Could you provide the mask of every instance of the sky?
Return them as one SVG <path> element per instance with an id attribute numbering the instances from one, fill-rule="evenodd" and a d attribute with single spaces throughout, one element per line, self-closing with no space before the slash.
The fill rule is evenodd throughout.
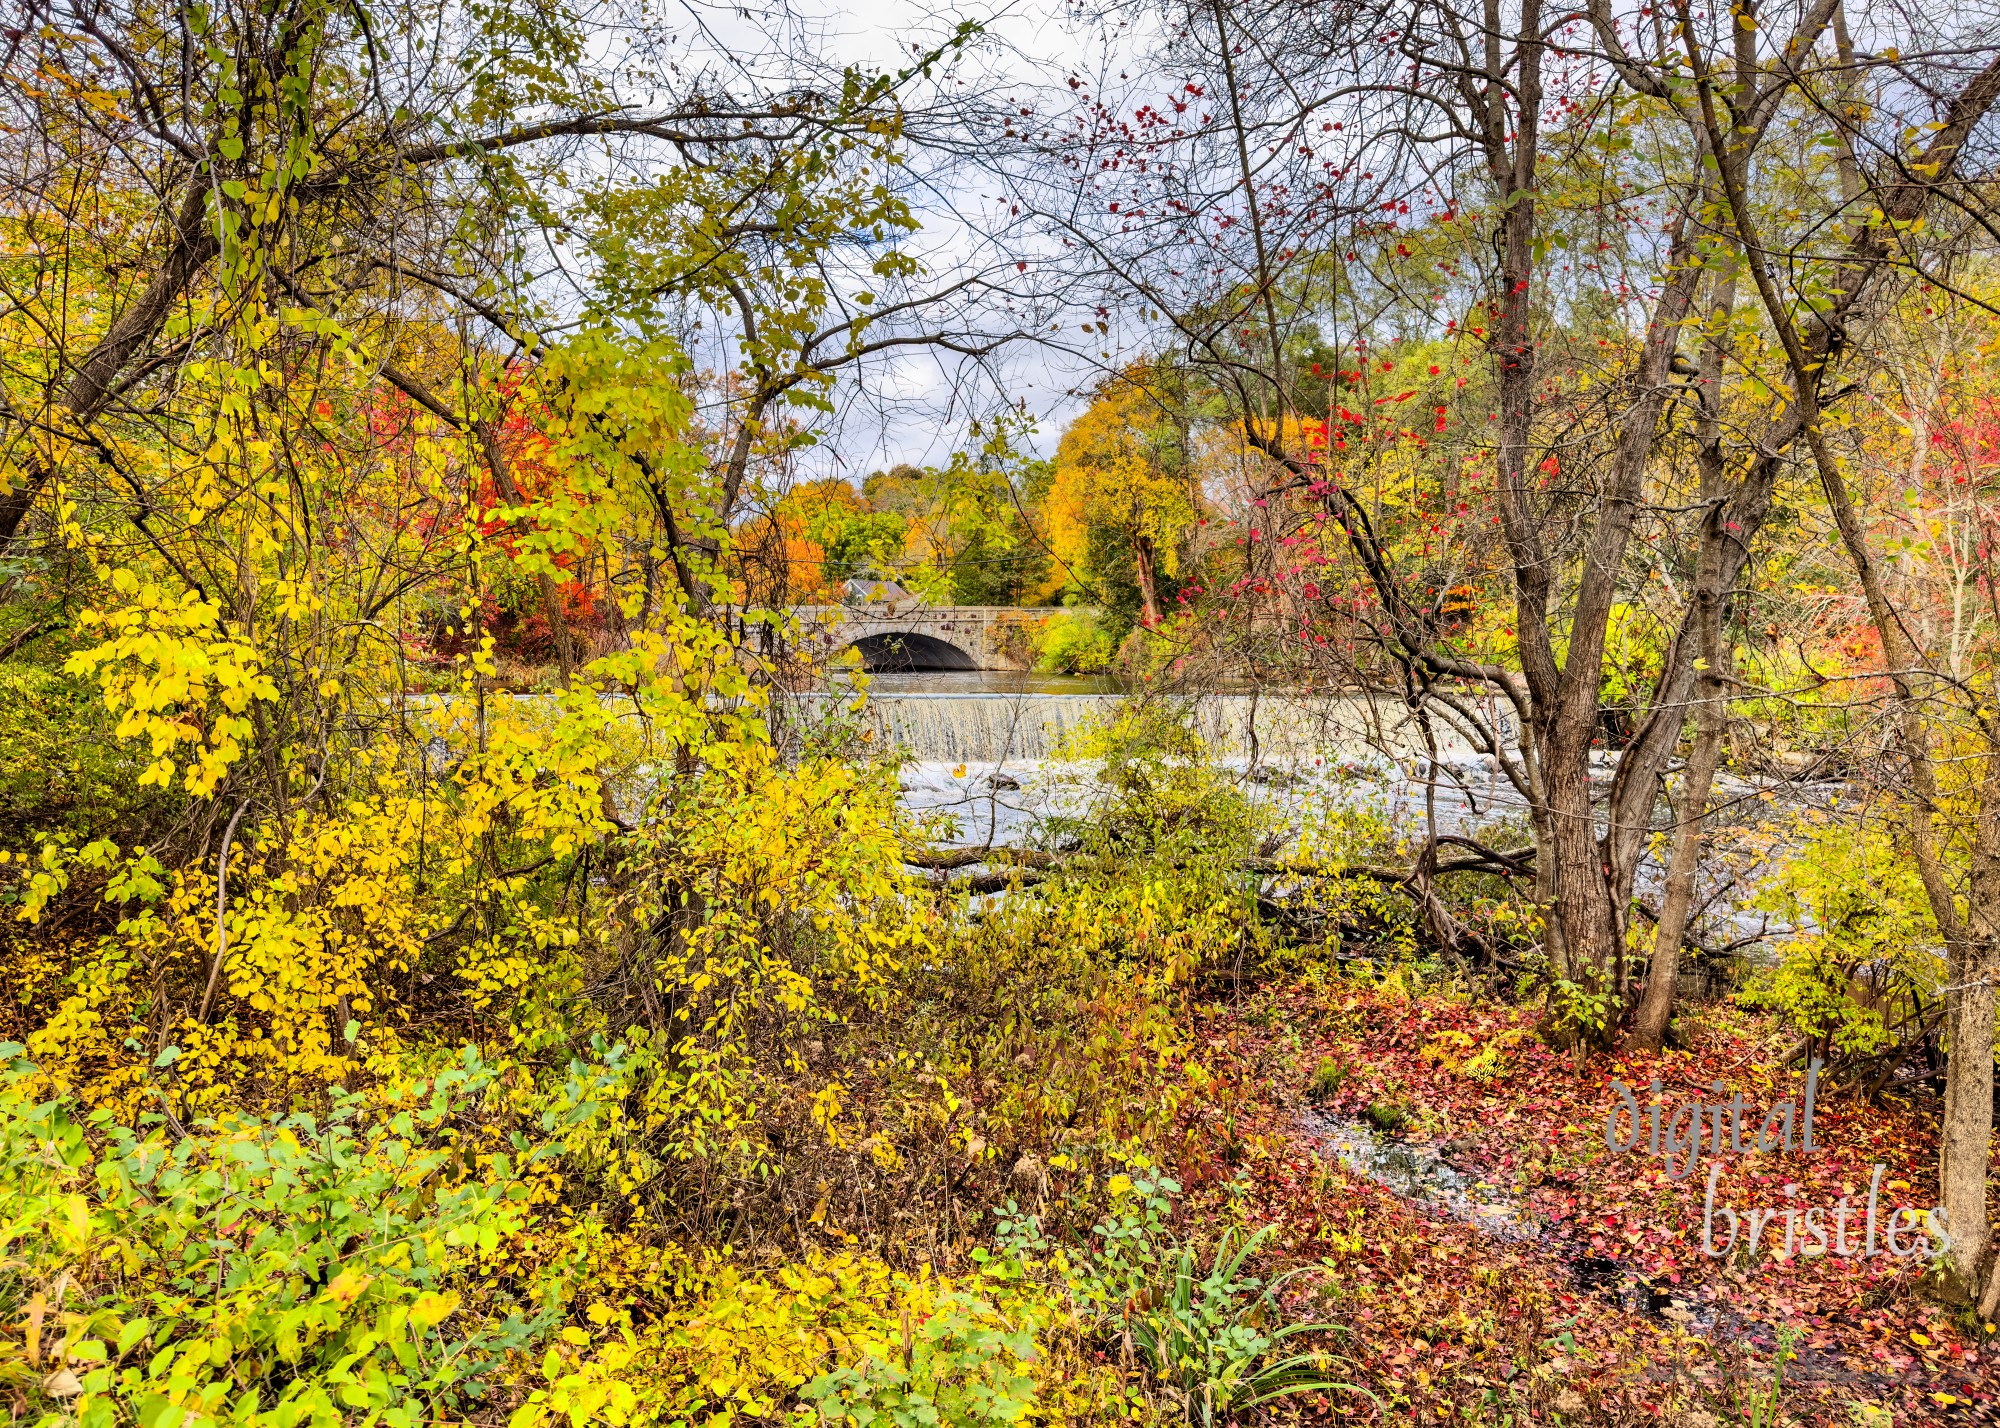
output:
<path id="1" fill-rule="evenodd" d="M 913 44 L 931 48 L 950 34 L 962 18 L 981 22 L 986 36 L 975 65 L 983 91 L 1057 83 L 1078 62 L 1083 33 L 1066 21 L 1064 0 L 1017 0 L 952 7 L 929 0 L 793 0 L 794 10 L 822 59 L 889 70 L 907 65 Z M 840 418 L 823 445 L 803 458 L 802 479 L 838 474 L 854 481 L 898 463 L 938 464 L 965 443 L 968 417 L 991 414 L 998 402 L 993 381 L 923 353 L 875 368 L 865 393 L 845 392 Z M 1075 391 L 1093 378 L 1091 369 L 1031 344 L 1018 344 L 994 364 L 1008 397 L 1025 403 L 1037 426 L 1025 443 L 1038 455 L 1052 454 L 1065 422 L 1082 408 Z M 976 241 L 960 215 L 977 211 L 993 197 L 994 184 L 971 173 L 943 173 L 938 187 L 914 196 L 925 227 L 914 241 L 940 272 L 975 251 Z M 703 8 L 699 11 L 713 41 L 746 57 L 768 50 L 769 42 L 754 13 Z"/>

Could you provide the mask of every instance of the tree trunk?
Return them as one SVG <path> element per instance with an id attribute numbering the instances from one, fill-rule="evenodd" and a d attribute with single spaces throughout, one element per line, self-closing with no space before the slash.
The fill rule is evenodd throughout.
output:
<path id="1" fill-rule="evenodd" d="M 1536 810 L 1537 890 L 1544 911 L 1548 957 L 1560 976 L 1571 978 L 1602 944 L 1589 902 L 1593 889 L 1603 896 L 1587 777 L 1588 733 L 1580 756 L 1559 720 L 1561 672 L 1555 658 L 1549 615 L 1553 564 L 1528 485 L 1537 369 L 1533 314 L 1542 58 L 1539 0 L 1524 0 L 1516 29 L 1518 86 L 1509 86 L 1497 31 L 1488 37 L 1483 91 L 1475 108 L 1486 135 L 1486 159 L 1501 205 L 1496 244 L 1501 259 L 1498 290 L 1490 297 L 1494 331 L 1489 342 L 1497 384 L 1496 481 L 1500 523 L 1513 568 L 1517 641 L 1530 714 L 1521 733 L 1543 770 L 1542 806 Z"/>
<path id="2" fill-rule="evenodd" d="M 1644 992 L 1629 1045 L 1635 1048 L 1657 1050 L 1664 1044 L 1675 999 L 1681 950 L 1690 916 L 1703 839 L 1706 809 L 1726 729 L 1726 697 L 1715 667 L 1716 655 L 1707 654 L 1711 669 L 1704 673 L 1694 748 L 1684 772 L 1684 786 L 1665 894 Z"/>
<path id="3" fill-rule="evenodd" d="M 1157 591 L 1156 556 L 1151 540 L 1142 534 L 1135 537 L 1133 543 L 1143 622 L 1149 628 L 1159 625 L 1162 617 Z"/>
<path id="4" fill-rule="evenodd" d="M 208 188 L 203 174 L 194 174 L 171 222 L 170 241 L 160 266 L 141 294 L 123 311 L 77 369 L 57 404 L 62 418 L 77 427 L 87 426 L 104 411 L 118 391 L 118 383 L 137 354 L 156 336 L 195 277 L 221 250 L 207 215 Z M 12 543 L 41 492 L 55 474 L 56 463 L 29 446 L 22 462 L 28 479 L 0 495 L 0 551 Z"/>
<path id="5" fill-rule="evenodd" d="M 2000 789 L 2000 732 L 1989 709 L 1977 717 L 1985 735 L 1980 805 L 1971 859 L 1966 917 L 1959 916 L 1958 901 L 1941 857 L 1934 821 L 1940 804 L 1932 732 L 1922 707 L 1933 686 L 1885 588 L 1840 469 L 1817 429 L 1808 429 L 1809 442 L 1839 533 L 1861 584 L 1890 675 L 1898 741 L 1906 763 L 1905 823 L 1915 865 L 1946 949 L 1945 1033 L 1948 1053 L 1940 1146 L 1940 1198 L 1950 1222 L 1954 1287 L 1967 1297 L 1975 1292 L 1990 1236 L 1985 1209 L 1993 1109 L 1994 983 L 2000 971 Z"/>
<path id="6" fill-rule="evenodd" d="M 1681 331 L 1704 272 L 1695 258 L 1685 213 L 1672 225 L 1668 276 L 1653 310 L 1635 373 L 1636 397 L 1620 435 L 1611 474 L 1591 536 L 1573 610 L 1569 645 L 1554 699 L 1545 702 L 1543 762 L 1552 805 L 1560 917 L 1570 979 L 1593 990 L 1623 979 L 1624 901 L 1612 895 L 1617 884 L 1598 837 L 1589 786 L 1589 760 L 1600 717 L 1604 649 L 1617 583 L 1642 495 L 1645 469 L 1654 446 Z"/>
<path id="7" fill-rule="evenodd" d="M 1950 1044 L 1940 1142 L 1940 1200 L 1949 1217 L 1954 1263 L 1962 1292 L 1969 1298 L 1978 1288 L 1980 1271 L 1994 1239 L 1986 1217 L 1987 1184 L 1990 1165 L 1994 1098 L 1995 980 L 2000 977 L 2000 935 L 1990 929 L 1975 945 L 1977 956 L 1963 959 L 1957 971 L 1958 989 L 1949 996 L 1946 1024 Z"/>
<path id="8" fill-rule="evenodd" d="M 1954 965 L 1948 964 L 1945 1026 L 1949 1054 L 1940 1142 L 1940 1201 L 1948 1213 L 1959 1289 L 1968 1299 L 1978 1293 L 1981 1273 L 1995 1240 L 1986 1216 L 1995 1086 L 1996 983 L 2000 983 L 2000 743 L 1989 721 L 1978 820 L 1972 853 L 1965 940 Z"/>
<path id="9" fill-rule="evenodd" d="M 1648 719 L 1628 749 L 1612 792 L 1606 851 L 1615 893 L 1629 898 L 1645 836 L 1638 825 L 1650 823 L 1652 786 L 1682 723 L 1682 701 L 1692 687 L 1697 696 L 1695 744 L 1684 772 L 1683 798 L 1645 994 L 1639 1008 L 1631 1045 L 1654 1050 L 1664 1045 L 1677 992 L 1680 955 L 1691 910 L 1708 802 L 1727 726 L 1728 642 L 1724 636 L 1731 596 L 1768 507 L 1778 465 L 1777 453 L 1766 447 L 1727 500 L 1721 398 L 1737 275 L 1733 267 L 1719 276 L 1712 292 L 1698 375 L 1697 461 L 1700 469 L 1700 497 L 1710 507 L 1701 529 L 1694 590 L 1683 623 L 1670 647 Z M 1646 791 L 1644 809 L 1636 808 L 1641 777 Z"/>
<path id="10" fill-rule="evenodd" d="M 1572 730 L 1564 730 L 1542 750 L 1554 871 L 1555 917 L 1560 933 L 1558 975 L 1590 991 L 1603 985 L 1619 940 L 1603 868 L 1590 795 L 1587 735 L 1580 741 Z"/>

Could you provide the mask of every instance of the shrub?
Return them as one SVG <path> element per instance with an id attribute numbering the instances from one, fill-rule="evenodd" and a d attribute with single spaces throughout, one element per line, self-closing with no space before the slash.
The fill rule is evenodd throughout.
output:
<path id="1" fill-rule="evenodd" d="M 183 801 L 177 795 L 137 782 L 146 761 L 116 739 L 100 693 L 93 685 L 41 667 L 0 664 L 0 845 L 19 849 L 40 833 L 79 839 L 107 836 L 143 840 L 157 830 Z"/>
<path id="2" fill-rule="evenodd" d="M 1040 625 L 1034 639 L 1038 668 L 1050 672 L 1074 674 L 1098 673 L 1108 668 L 1117 652 L 1116 642 L 1101 628 L 1093 615 L 1084 611 L 1069 611 L 1051 617 Z"/>
<path id="3" fill-rule="evenodd" d="M 789 1420 L 876 1424 L 1019 1422 L 1047 1394 L 1054 1405 L 1069 1388 L 1059 1379 L 1091 1376 L 1073 1361 L 1057 1363 L 1041 1342 L 1058 1312 L 1017 1260 L 987 1258 L 981 1270 L 959 1279 L 896 1272 L 872 1256 L 815 1254 L 765 1273 L 745 1273 L 717 1255 L 688 1275 L 672 1308 L 637 1326 L 629 1310 L 594 1304 L 581 1316 L 600 1330 L 566 1327 L 542 1362 L 540 1380 L 512 1416 L 510 1428 L 563 1422 L 684 1423 L 785 1420 L 784 1408 L 800 1401 L 814 1406 Z"/>
<path id="4" fill-rule="evenodd" d="M 987 1301 L 966 1293 L 941 1295 L 936 1309 L 913 1328 L 907 1309 L 900 1316 L 901 1344 L 885 1354 L 866 1352 L 858 1363 L 823 1373 L 801 1389 L 801 1398 L 817 1407 L 824 1419 L 853 1423 L 862 1428 L 900 1428 L 909 1423 L 965 1425 L 1017 1422 L 1034 1404 L 1035 1380 L 1024 1368 L 1036 1358 L 1032 1324 L 1012 1329 Z"/>
<path id="5" fill-rule="evenodd" d="M 1745 1005 L 1777 1011 L 1831 1060 L 1841 1054 L 1868 1055 L 1895 1039 L 1882 1010 L 1938 996 L 1944 973 L 1940 938 L 1913 860 L 1900 851 L 1888 830 L 1875 823 L 1829 823 L 1823 814 L 1807 813 L 1800 823 L 1798 847 L 1754 898 L 1754 906 L 1803 931 L 1776 943 L 1777 962 L 1755 972 L 1738 999 Z"/>
<path id="6" fill-rule="evenodd" d="M 8 1067 L 0 1084 L 0 1222 L 11 1227 L 0 1313 L 28 1327 L 24 1343 L 8 1338 L 0 1356 L 29 1403 L 84 1425 L 214 1423 L 333 1428 L 360 1415 L 389 1424 L 461 1418 L 486 1395 L 485 1379 L 509 1353 L 525 1348 L 550 1324 L 552 1307 L 524 1286 L 505 1294 L 477 1270 L 504 1261 L 528 1214 L 523 1171 L 561 1148 L 551 1140 L 468 1168 L 456 1145 L 456 1123 L 494 1081 L 473 1051 L 434 1078 L 367 1098 L 335 1092 L 324 1120 L 301 1112 L 266 1120 L 240 1115 L 183 1128 L 152 1115 L 137 1129 L 30 1094 L 40 1075 L 7 1044 Z M 592 1100 L 579 1081 L 564 1113 L 550 1112 L 549 1128 L 589 1115 Z"/>

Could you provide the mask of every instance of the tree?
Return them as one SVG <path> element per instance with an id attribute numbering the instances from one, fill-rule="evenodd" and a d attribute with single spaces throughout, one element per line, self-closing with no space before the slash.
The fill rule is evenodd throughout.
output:
<path id="1" fill-rule="evenodd" d="M 760 980 L 769 937 L 715 930 L 713 881 L 740 847 L 743 801 L 775 807 L 822 775 L 779 766 L 753 680 L 770 673 L 714 613 L 745 485 L 798 442 L 781 397 L 898 346 L 900 317 L 829 309 L 850 296 L 848 252 L 874 246 L 863 274 L 897 276 L 895 197 L 863 171 L 894 159 L 914 71 L 734 96 L 691 68 L 659 109 L 629 107 L 571 10 L 510 5 L 447 13 L 303 6 L 271 10 L 49 11 L 6 53 L 10 198 L 0 352 L 10 628 L 76 624 L 37 649 L 101 695 L 167 830 L 136 849 L 97 836 L 46 840 L 29 910 L 83 934 L 50 936 L 51 964 L 84 980 L 37 1032 L 59 1074 L 123 1107 L 158 1090 L 168 1047 L 187 1052 L 162 1093 L 177 1114 L 340 1082 L 409 1018 L 504 1005 L 523 1045 L 552 1045 L 570 1024 L 536 986 L 584 1001 L 611 985 L 617 1027 L 646 1026 L 672 1063 L 736 1055 L 741 1027 L 711 1022 L 709 958 Z M 610 305 L 647 250 L 617 226 L 671 211 L 766 344 L 706 382 L 666 317 L 707 290 L 677 270 L 626 317 Z M 532 255 L 581 234 L 599 248 L 593 288 L 562 300 Z M 555 674 L 503 662 L 502 635 L 547 620 Z M 786 836 L 860 809 L 845 793 L 795 808 Z M 630 806 L 638 766 L 675 770 L 677 791 Z M 865 835 L 857 854 L 894 881 L 888 843 Z M 624 940 L 592 931 L 614 902 L 631 916 Z M 620 204 L 633 171 L 671 198 Z M 505 697 L 530 678 L 553 686 L 540 701 Z M 472 37 L 460 52 L 433 43 L 436 26 Z"/>
<path id="2" fill-rule="evenodd" d="M 1831 431 L 1827 352 L 1849 342 L 1855 294 L 1885 269 L 1927 274 L 1933 258 L 1915 223 L 1950 179 L 1975 127 L 2000 98 L 2000 59 L 1995 59 L 1949 98 L 1940 117 L 1911 141 L 1897 135 L 1850 219 L 1852 263 L 1815 292 L 1781 276 L 1749 201 L 1747 171 L 1726 162 L 1720 167 L 1728 204 L 1761 305 L 1778 336 L 1790 382 L 1789 393 L 1841 541 L 1862 589 L 1889 682 L 1898 743 L 1907 780 L 1904 823 L 1914 861 L 1946 950 L 1946 1035 L 1950 1048 L 1940 1149 L 1940 1189 L 1952 1226 L 1956 1287 L 1990 1313 L 2000 1302 L 2000 1266 L 1980 1291 L 1994 1237 L 1985 1211 L 1993 1118 L 1996 985 L 2000 985 L 2000 744 L 2000 698 L 1988 633 L 1976 654 L 1957 642 L 1919 642 L 1890 588 Z M 1996 589 L 1984 519 L 1980 535 L 1963 547 L 1986 593 Z M 1698 68 L 1705 120 L 1716 128 L 1721 103 Z"/>
<path id="3" fill-rule="evenodd" d="M 908 538 L 894 571 L 899 582 L 941 603 L 1012 605 L 1031 602 L 1048 577 L 1044 535 L 1036 528 L 1041 494 L 1035 487 L 1040 462 L 1024 461 L 1015 450 L 1019 422 L 1004 417 L 995 422 L 974 422 L 969 434 L 979 441 L 955 452 L 943 465 L 918 467 L 905 464 L 870 476 L 864 486 L 865 498 L 885 516 L 895 515 L 905 523 Z"/>
<path id="4" fill-rule="evenodd" d="M 1162 620 L 1161 581 L 1178 573 L 1180 543 L 1198 518 L 1185 425 L 1175 420 L 1170 397 L 1155 383 L 1153 370 L 1139 367 L 1109 384 L 1066 430 L 1056 452 L 1052 481 L 1042 504 L 1052 554 L 1088 588 L 1106 577 L 1105 546 L 1129 556 L 1136 579 L 1141 619 L 1149 627 Z"/>
<path id="5" fill-rule="evenodd" d="M 837 108 L 808 97 L 746 105 L 698 89 L 656 112 L 635 112 L 585 62 L 578 17 L 565 9 L 507 5 L 484 12 L 476 43 L 454 61 L 413 42 L 427 31 L 412 12 L 383 12 L 379 36 L 355 10 L 304 3 L 271 9 L 174 12 L 161 28 L 149 12 L 103 7 L 36 9 L 28 37 L 9 46 L 15 186 L 28 267 L 16 276 L 25 312 L 42 314 L 54 291 L 72 308 L 36 326 L 56 343 L 10 365 L 11 446 L 21 474 L 0 504 L 0 539 L 12 539 L 75 450 L 90 451 L 103 421 L 140 406 L 152 384 L 232 335 L 267 289 L 334 272 L 347 302 L 387 311 L 414 293 L 521 334 L 503 315 L 510 278 L 492 258 L 518 254 L 518 238 L 481 195 L 519 193 L 585 139 L 655 142 L 696 153 L 838 129 Z M 39 279 L 74 259 L 98 280 L 53 288 Z M 433 251 L 411 250 L 409 218 L 423 215 Z M 108 235 L 72 250 L 61 240 L 90 231 Z M 409 88 L 392 103 L 385 87 L 392 72 Z M 28 83 L 34 72 L 61 77 L 61 84 Z"/>
<path id="6" fill-rule="evenodd" d="M 1270 472 L 1255 500 L 1260 565 L 1246 585 L 1313 647 L 1463 728 L 1505 768 L 1536 829 L 1535 875 L 1554 983 L 1571 1005 L 1556 1023 L 1605 1040 L 1635 993 L 1634 875 L 1653 829 L 1662 782 L 1696 712 L 1696 748 L 1682 781 L 1683 832 L 1660 932 L 1638 1036 L 1663 1036 L 1730 677 L 1721 633 L 1790 454 L 1807 429 L 1795 405 L 1770 403 L 1763 319 L 1737 313 L 1743 241 L 1723 215 L 1722 166 L 1778 163 L 1823 220 L 1875 180 L 1838 155 L 1790 144 L 1800 113 L 1853 104 L 1876 60 L 1854 56 L 1833 3 L 1805 5 L 1786 24 L 1742 18 L 1669 31 L 1609 9 L 1551 13 L 1530 1 L 1494 12 L 1431 3 L 1282 8 L 1250 18 L 1213 4 L 1181 11 L 1162 52 L 1193 75 L 1171 106 L 1141 104 L 1128 119 L 1089 94 L 1090 117 L 1046 141 L 1084 200 L 1045 206 L 1113 286 L 1155 310 L 1219 389 L 1231 390 Z M 1315 341 L 1367 373 L 1366 351 L 1390 347 L 1380 316 L 1427 306 L 1449 321 L 1416 324 L 1424 335 L 1477 345 L 1489 366 L 1481 381 L 1440 395 L 1439 422 L 1458 414 L 1465 440 L 1437 445 L 1492 473 L 1481 520 L 1413 521 L 1359 484 L 1352 454 L 1301 449 L 1289 414 L 1315 411 L 1299 351 Z M 1654 571 L 1673 574 L 1678 608 L 1657 610 L 1664 646 L 1648 696 L 1620 712 L 1617 773 L 1608 792 L 1593 788 L 1589 761 L 1605 735 L 1611 633 L 1619 611 L 1646 608 Z M 1476 627 L 1439 620 L 1435 593 L 1458 579 L 1433 548 L 1446 533 L 1467 542 L 1449 562 L 1461 573 L 1491 571 L 1482 524 L 1498 535 L 1511 618 L 1505 647 L 1475 648 Z M 1813 264 L 1832 308 L 1830 327 L 1861 311 L 1884 268 L 1867 250 Z M 1730 106 L 1720 119 L 1704 111 L 1688 66 L 1726 75 Z M 1329 527 L 1345 545 L 1354 583 L 1330 577 L 1318 531 Z M 1313 605 L 1354 638 L 1327 644 L 1302 622 Z M 1927 100 L 1904 93 L 1874 113 L 1913 122 Z M 1809 237 L 1796 203 L 1786 229 L 1803 262 Z M 1503 720 L 1464 696 L 1496 693 L 1513 717 Z M 1436 485 L 1471 495 L 1483 489 L 1441 469 Z M 1692 456 L 1690 481 L 1662 459 L 1666 449 Z M 1781 154 L 1766 148 L 1775 124 L 1788 136 Z M 1278 556 L 1303 541 L 1313 562 Z M 1356 638 L 1377 658 L 1353 661 Z"/>
<path id="7" fill-rule="evenodd" d="M 841 585 L 848 579 L 893 568 L 902 553 L 907 534 L 905 519 L 895 511 L 870 512 L 850 483 L 835 477 L 796 486 L 781 497 L 772 511 L 743 524 L 730 538 L 731 554 L 743 581 L 740 602 L 750 607 L 781 608 L 793 603 L 839 601 Z"/>

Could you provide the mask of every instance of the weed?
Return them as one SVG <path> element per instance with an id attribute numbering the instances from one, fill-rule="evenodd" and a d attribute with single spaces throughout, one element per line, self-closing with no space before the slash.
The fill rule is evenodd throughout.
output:
<path id="1" fill-rule="evenodd" d="M 1311 1323 L 1284 1325 L 1280 1291 L 1303 1270 L 1292 1270 L 1266 1282 L 1245 1271 L 1250 1258 L 1277 1232 L 1271 1225 L 1234 1244 L 1235 1230 L 1226 1231 L 1207 1270 L 1201 1270 L 1194 1246 L 1173 1247 L 1168 1227 L 1179 1185 L 1168 1177 L 1143 1175 L 1112 1177 L 1113 1208 L 1094 1229 L 1095 1245 L 1074 1261 L 1059 1256 L 1073 1299 L 1090 1313 L 1128 1359 L 1137 1361 L 1185 1418 L 1211 1428 L 1255 1407 L 1300 1392 L 1367 1392 L 1329 1377 L 1336 1360 L 1323 1352 L 1283 1355 L 1284 1341 L 1303 1334 L 1333 1330 L 1335 1326 Z M 1048 1248 L 1038 1221 L 1010 1205 L 1000 1216 L 1000 1253 L 1018 1259 Z"/>
<path id="2" fill-rule="evenodd" d="M 1768 1386 L 1762 1380 L 1762 1376 L 1751 1367 L 1739 1372 L 1736 1363 L 1729 1364 L 1728 1385 L 1733 1419 L 1739 1419 L 1749 1428 L 1775 1428 L 1782 1421 L 1780 1407 L 1785 1363 L 1796 1356 L 1794 1347 L 1799 1337 L 1797 1331 L 1787 1326 L 1779 1329 L 1777 1346 L 1770 1363 Z"/>
<path id="3" fill-rule="evenodd" d="M 1323 1352 L 1277 1356 L 1280 1344 L 1297 1335 L 1334 1329 L 1332 1325 L 1305 1323 L 1266 1330 L 1282 1313 L 1277 1292 L 1298 1270 L 1265 1283 L 1244 1273 L 1245 1262 L 1277 1229 L 1269 1225 L 1231 1248 L 1232 1232 L 1225 1232 L 1207 1273 L 1199 1273 L 1194 1248 L 1185 1246 L 1172 1262 L 1170 1278 L 1127 1309 L 1123 1323 L 1123 1342 L 1165 1388 L 1190 1420 L 1208 1427 L 1259 1405 L 1300 1392 L 1363 1392 L 1328 1376 L 1335 1360 Z"/>
<path id="4" fill-rule="evenodd" d="M 1367 1119 L 1379 1130 L 1385 1133 L 1393 1133 L 1406 1127 L 1413 1119 L 1411 1109 L 1398 1101 L 1377 1100 L 1370 1103 L 1365 1112 Z"/>
<path id="5" fill-rule="evenodd" d="M 818 1408 L 823 1422 L 842 1422 L 865 1428 L 898 1428 L 910 1424 L 986 1425 L 1019 1422 L 1034 1404 L 1036 1383 L 1025 1367 L 1037 1357 L 1032 1327 L 1011 1330 L 996 1324 L 993 1306 L 972 1296 L 954 1293 L 941 1297 L 939 1308 L 913 1327 L 907 1308 L 902 1311 L 900 1352 L 893 1346 L 886 1356 L 867 1352 L 858 1365 L 843 1366 L 818 1376 L 800 1390 L 800 1397 Z"/>
<path id="6" fill-rule="evenodd" d="M 1320 1061 L 1309 1080 L 1306 1093 L 1309 1100 L 1317 1104 L 1322 1104 L 1332 1099 L 1351 1076 L 1348 1066 L 1331 1058 L 1327 1058 Z"/>

